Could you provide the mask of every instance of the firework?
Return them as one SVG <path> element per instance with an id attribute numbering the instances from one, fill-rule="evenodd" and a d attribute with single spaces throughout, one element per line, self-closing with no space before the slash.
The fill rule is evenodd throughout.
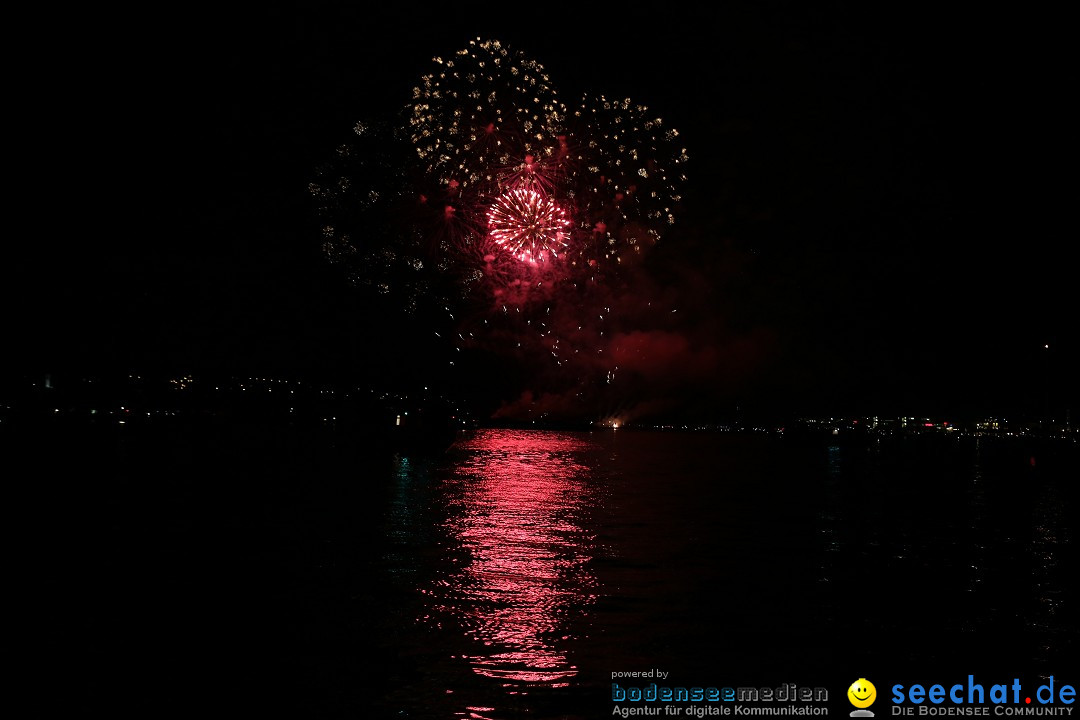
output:
<path id="1" fill-rule="evenodd" d="M 596 354 L 613 315 L 613 295 L 626 290 L 628 268 L 662 238 L 675 219 L 688 157 L 677 132 L 642 104 L 587 95 L 571 109 L 562 100 L 542 64 L 496 41 L 477 40 L 449 57 L 434 57 L 432 70 L 421 77 L 399 119 L 377 126 L 358 124 L 356 138 L 320 171 L 311 191 L 319 202 L 326 255 L 343 266 L 351 278 L 397 300 L 403 308 L 418 309 L 425 304 L 442 310 L 459 345 L 484 345 L 552 359 L 557 366 Z"/>
<path id="2" fill-rule="evenodd" d="M 547 256 L 556 257 L 567 244 L 570 222 L 565 211 L 559 207 L 555 200 L 532 187 L 517 187 L 494 199 L 489 206 L 487 217 L 487 230 L 494 242 L 516 258 L 526 262 L 536 262 L 545 260 Z"/>
<path id="3" fill-rule="evenodd" d="M 659 241 L 662 235 L 675 221 L 675 210 L 681 200 L 679 189 L 686 179 L 684 169 L 688 159 L 686 151 L 680 144 L 677 130 L 665 127 L 663 119 L 650 113 L 647 107 L 632 103 L 629 99 L 615 100 L 585 97 L 573 117 L 579 140 L 568 154 L 568 163 L 582 227 L 594 241 L 590 259 L 619 262 L 624 253 L 638 254 Z"/>

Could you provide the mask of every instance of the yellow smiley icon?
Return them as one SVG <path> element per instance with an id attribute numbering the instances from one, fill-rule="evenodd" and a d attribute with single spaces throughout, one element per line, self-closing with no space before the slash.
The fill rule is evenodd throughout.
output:
<path id="1" fill-rule="evenodd" d="M 847 693 L 849 700 L 855 708 L 866 708 L 873 704 L 876 698 L 876 689 L 874 685 L 864 678 L 861 678 L 850 685 Z"/>

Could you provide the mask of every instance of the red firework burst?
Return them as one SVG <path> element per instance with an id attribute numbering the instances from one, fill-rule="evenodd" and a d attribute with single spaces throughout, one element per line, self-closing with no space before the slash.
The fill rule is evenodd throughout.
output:
<path id="1" fill-rule="evenodd" d="M 566 247 L 571 223 L 566 212 L 551 198 L 531 188 L 516 188 L 501 195 L 492 202 L 487 212 L 487 224 L 490 237 L 498 245 L 506 249 L 516 258 L 525 262 L 541 262 L 546 260 L 548 252 L 554 258 Z"/>

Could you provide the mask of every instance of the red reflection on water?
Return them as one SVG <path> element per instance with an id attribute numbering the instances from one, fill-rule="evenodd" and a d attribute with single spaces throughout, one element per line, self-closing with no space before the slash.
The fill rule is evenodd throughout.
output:
<path id="1" fill-rule="evenodd" d="M 590 469 L 579 461 L 587 443 L 573 435 L 543 432 L 490 430 L 461 445 L 466 457 L 453 469 L 451 495 L 454 501 L 446 527 L 468 553 L 469 563 L 448 582 L 451 599 L 446 608 L 461 621 L 469 635 L 489 649 L 469 657 L 477 674 L 502 679 L 559 686 L 578 672 L 559 647 L 568 638 L 567 622 L 592 602 L 595 579 L 589 571 L 591 538 L 581 526 Z"/>

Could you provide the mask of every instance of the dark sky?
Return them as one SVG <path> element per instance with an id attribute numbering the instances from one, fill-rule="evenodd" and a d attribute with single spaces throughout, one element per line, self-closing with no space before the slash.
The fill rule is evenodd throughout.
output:
<path id="1" fill-rule="evenodd" d="M 542 62 L 565 98 L 591 92 L 647 103 L 681 131 L 692 160 L 678 234 L 657 249 L 656 273 L 646 289 L 693 310 L 671 333 L 687 338 L 686 356 L 650 356 L 649 337 L 638 337 L 645 354 L 633 402 L 649 407 L 649 378 L 664 377 L 652 392 L 694 412 L 737 405 L 805 412 L 1036 412 L 1076 407 L 1076 331 L 1071 275 L 1075 149 L 1065 17 L 1028 10 L 956 12 L 848 8 L 834 3 L 780 12 L 757 4 L 664 4 L 638 13 L 618 6 L 588 12 L 571 5 L 514 13 L 507 6 L 399 4 L 372 10 L 359 3 L 274 3 L 245 12 L 191 7 L 142 15 L 76 17 L 48 47 L 79 47 L 82 61 L 49 65 L 48 110 L 33 114 L 42 146 L 32 182 L 45 201 L 39 225 L 31 222 L 28 263 L 16 262 L 12 290 L 15 362 L 30 371 L 132 368 L 145 371 L 246 372 L 363 377 L 393 367 L 422 374 L 426 358 L 414 326 L 348 285 L 322 257 L 307 183 L 357 121 L 392 118 L 434 55 L 449 55 L 474 37 L 496 38 Z M 512 403 L 530 383 L 491 357 L 479 359 L 466 383 L 484 388 L 484 374 L 514 379 L 489 383 L 497 402 Z"/>

